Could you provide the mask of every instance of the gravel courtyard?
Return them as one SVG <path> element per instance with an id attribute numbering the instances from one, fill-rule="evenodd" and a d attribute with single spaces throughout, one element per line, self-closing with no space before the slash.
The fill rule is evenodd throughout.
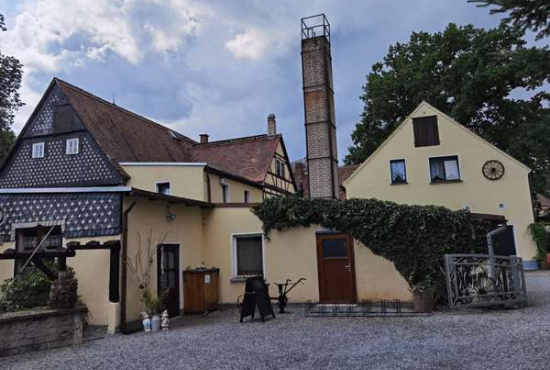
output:
<path id="1" fill-rule="evenodd" d="M 166 332 L 108 336 L 102 339 L 87 342 L 81 346 L 56 349 L 0 359 L 1 369 L 187 369 L 429 369 L 550 369 L 550 272 L 530 272 L 527 276 L 530 304 L 527 309 L 499 311 L 440 312 L 428 317 L 396 318 L 305 318 L 299 308 L 294 308 L 295 314 L 285 315 L 263 323 L 256 321 L 239 324 L 237 311 L 228 310 L 202 318 L 185 318 L 178 327 Z"/>

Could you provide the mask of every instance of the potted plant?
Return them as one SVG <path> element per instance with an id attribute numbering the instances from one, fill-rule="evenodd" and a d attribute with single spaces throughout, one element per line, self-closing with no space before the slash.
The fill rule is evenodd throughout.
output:
<path id="1" fill-rule="evenodd" d="M 159 331 L 161 327 L 160 315 L 163 309 L 163 302 L 162 297 L 155 294 L 148 288 L 143 289 L 142 300 L 146 307 L 147 311 L 151 318 L 151 327 L 152 331 Z"/>
<path id="2" fill-rule="evenodd" d="M 434 307 L 434 295 L 436 290 L 436 286 L 434 281 L 431 276 L 427 275 L 421 280 L 411 286 L 411 291 L 413 295 L 413 309 L 417 312 L 432 312 Z"/>

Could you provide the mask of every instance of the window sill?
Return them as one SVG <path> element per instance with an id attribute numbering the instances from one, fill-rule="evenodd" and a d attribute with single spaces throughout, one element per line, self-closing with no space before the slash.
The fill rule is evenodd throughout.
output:
<path id="1" fill-rule="evenodd" d="M 394 185 L 400 186 L 398 185 L 408 185 L 408 182 L 397 182 L 393 183 L 393 182 L 389 184 L 393 186 Z"/>
<path id="2" fill-rule="evenodd" d="M 235 276 L 237 277 L 233 277 L 230 279 L 230 283 L 241 283 L 246 282 L 246 277 L 242 276 Z"/>
<path id="3" fill-rule="evenodd" d="M 458 180 L 445 180 L 431 181 L 431 185 L 443 184 L 450 183 L 460 183 L 463 181 L 460 179 L 456 179 Z"/>

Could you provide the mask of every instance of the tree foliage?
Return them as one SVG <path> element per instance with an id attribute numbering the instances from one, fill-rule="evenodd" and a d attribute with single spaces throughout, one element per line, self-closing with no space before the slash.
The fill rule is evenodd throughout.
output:
<path id="1" fill-rule="evenodd" d="M 550 79 L 550 52 L 548 48 L 527 47 L 521 31 L 504 25 L 488 30 L 477 28 L 471 25 L 460 27 L 450 23 L 444 31 L 431 34 L 426 32 L 414 32 L 408 42 L 392 45 L 382 62 L 375 63 L 363 88 L 364 92 L 361 98 L 364 103 L 361 122 L 357 124 L 352 136 L 354 144 L 345 160 L 349 164 L 361 163 L 391 134 L 401 121 L 409 115 L 423 99 L 427 101 L 473 131 L 532 168 L 534 172 L 533 184 L 540 190 L 547 188 L 550 171 L 549 153 L 550 143 L 550 113 L 547 107 L 550 95 L 541 91 L 526 100 L 510 97 L 512 91 L 536 89 Z"/>
<path id="2" fill-rule="evenodd" d="M 469 0 L 470 3 L 477 3 L 479 7 L 488 7 L 493 6 L 490 10 L 490 14 L 500 14 L 507 13 L 508 15 L 502 19 L 502 23 L 510 23 L 524 32 L 528 29 L 538 33 L 536 37 L 539 39 L 550 36 L 550 2 L 547 0 Z"/>
<path id="3" fill-rule="evenodd" d="M 378 255 L 390 260 L 412 288 L 423 285 L 427 279 L 441 283 L 445 280 L 442 273 L 444 253 L 486 253 L 486 233 L 497 226 L 496 222 L 476 218 L 466 211 L 454 211 L 438 206 L 421 206 L 401 205 L 391 202 L 372 199 L 330 200 L 322 199 L 306 199 L 294 196 L 265 199 L 261 205 L 252 210 L 263 223 L 263 231 L 267 237 L 272 230 L 281 230 L 298 226 L 322 225 L 322 227 L 349 233 Z"/>
<path id="4" fill-rule="evenodd" d="M 23 105 L 18 92 L 21 86 L 22 74 L 22 64 L 15 57 L 4 55 L 0 50 L 0 164 L 15 141 L 15 136 L 11 128 L 14 118 L 15 111 Z M 0 13 L 0 31 L 5 31 L 6 29 L 3 15 Z"/>

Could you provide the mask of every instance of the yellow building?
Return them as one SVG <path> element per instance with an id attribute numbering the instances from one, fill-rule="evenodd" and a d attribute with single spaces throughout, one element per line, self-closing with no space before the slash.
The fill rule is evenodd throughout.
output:
<path id="1" fill-rule="evenodd" d="M 530 169 L 509 155 L 495 147 L 429 104 L 423 101 L 414 111 L 366 161 L 344 182 L 348 198 L 373 198 L 405 204 L 428 205 L 441 205 L 454 210 L 467 209 L 474 213 L 504 215 L 510 230 L 501 240 L 503 253 L 516 254 L 524 259 L 529 268 L 536 253 L 536 246 L 527 227 L 534 221 L 529 180 Z"/>

